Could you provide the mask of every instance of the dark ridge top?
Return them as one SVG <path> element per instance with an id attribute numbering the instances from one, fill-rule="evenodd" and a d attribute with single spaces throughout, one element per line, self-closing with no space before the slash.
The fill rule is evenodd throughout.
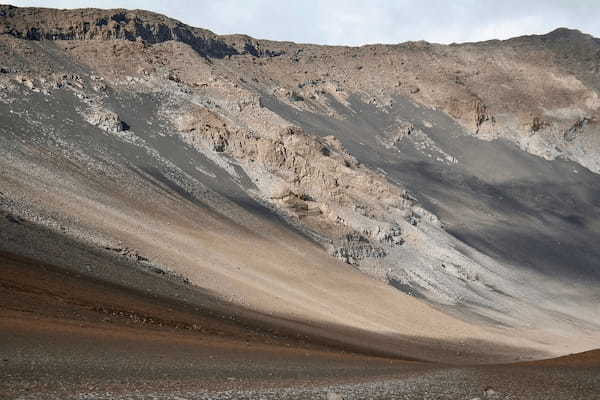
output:
<path id="1" fill-rule="evenodd" d="M 144 10 L 104 9 L 89 8 L 81 9 L 63 9 L 20 7 L 9 5 L 0 5 L 0 33 L 8 34 L 19 38 L 31 40 L 141 40 L 151 45 L 172 40 L 186 43 L 203 56 L 209 58 L 222 58 L 234 55 L 249 54 L 256 57 L 272 57 L 285 54 L 295 43 L 253 39 L 246 35 L 218 35 L 206 29 L 192 27 L 179 21 L 160 14 Z M 527 46 L 531 45 L 549 47 L 561 51 L 567 51 L 574 46 L 581 52 L 585 52 L 600 44 L 600 40 L 578 30 L 561 27 L 546 34 L 521 36 L 505 40 L 493 40 L 469 43 L 454 43 L 450 46 L 471 45 L 492 46 L 502 43 L 514 46 Z M 400 44 L 404 48 L 424 50 L 437 45 L 423 41 L 410 41 Z M 361 47 L 381 46 L 388 47 L 395 45 L 366 45 Z M 340 47 L 338 46 L 317 46 L 321 47 Z"/>
<path id="2" fill-rule="evenodd" d="M 256 57 L 270 57 L 280 55 L 281 51 L 274 51 L 263 49 L 260 42 L 247 36 L 239 35 L 219 36 L 208 30 L 192 27 L 160 14 L 142 10 L 108 9 L 81 9 L 65 10 L 42 8 L 21 8 L 8 5 L 0 5 L 0 33 L 8 34 L 19 38 L 31 40 L 116 40 L 143 41 L 150 44 L 160 43 L 172 40 L 186 43 L 203 56 L 213 58 L 221 58 L 233 55 L 250 54 Z"/>
<path id="3" fill-rule="evenodd" d="M 549 38 L 575 38 L 588 37 L 591 36 L 584 33 L 577 29 L 573 29 L 565 27 L 560 27 L 545 35 L 541 35 Z"/>

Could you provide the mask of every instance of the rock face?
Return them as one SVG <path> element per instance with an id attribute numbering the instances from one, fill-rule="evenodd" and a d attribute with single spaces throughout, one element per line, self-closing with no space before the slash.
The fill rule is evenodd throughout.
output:
<path id="1" fill-rule="evenodd" d="M 600 42 L 578 31 L 560 29 L 546 35 L 448 46 L 419 42 L 353 48 L 263 41 L 239 35 L 222 36 L 146 11 L 84 9 L 64 11 L 0 6 L 0 143 L 10 157 L 0 158 L 1 205 L 10 216 L 22 215 L 27 224 L 10 223 L 11 230 L 37 224 L 102 248 L 116 242 L 135 263 L 140 253 L 226 298 L 264 311 L 266 305 L 283 302 L 289 314 L 324 320 L 338 317 L 320 302 L 306 302 L 312 296 L 325 296 L 332 281 L 314 278 L 328 268 L 342 268 L 350 274 L 362 273 L 366 287 L 377 285 L 442 305 L 467 318 L 505 326 L 557 330 L 565 334 L 597 331 L 600 241 L 600 136 L 598 132 Z M 353 320 L 358 327 L 381 312 L 366 294 L 364 316 Z M 370 327 L 387 332 L 386 323 L 379 320 Z M 235 245 L 247 240 L 243 257 Z M 584 347 L 594 340 L 588 338 L 575 340 Z M 287 290 L 291 281 L 300 286 Z"/>
<path id="2" fill-rule="evenodd" d="M 357 232 L 353 232 L 345 235 L 341 240 L 330 248 L 330 254 L 348 264 L 354 265 L 358 265 L 360 261 L 366 258 L 381 258 L 386 256 L 386 253 L 384 249 L 380 247 L 374 247 L 366 237 Z"/>
<path id="3" fill-rule="evenodd" d="M 273 132 L 267 131 L 260 135 L 249 129 L 232 126 L 217 114 L 206 109 L 193 108 L 190 112 L 177 115 L 176 120 L 184 140 L 197 145 L 198 149 L 207 148 L 231 157 L 241 162 L 247 174 L 253 177 L 265 200 L 284 210 L 321 235 L 343 243 L 330 252 L 335 256 L 351 264 L 357 264 L 358 260 L 370 257 L 381 258 L 387 254 L 383 249 L 370 244 L 369 239 L 387 245 L 397 245 L 402 243 L 400 228 L 395 228 L 415 213 L 410 210 L 416 203 L 405 189 L 389 183 L 385 178 L 362 165 L 346 151 L 340 142 L 332 136 L 322 138 L 309 134 L 299 127 L 287 126 Z"/>
<path id="4" fill-rule="evenodd" d="M 103 130 L 110 133 L 116 133 L 124 131 L 129 129 L 128 125 L 124 122 L 120 120 L 119 116 L 115 113 L 110 111 L 102 110 L 92 110 L 88 115 L 88 122 L 93 125 L 98 127 Z"/>
<path id="5" fill-rule="evenodd" d="M 506 138 L 532 154 L 551 159 L 559 157 L 571 159 L 596 172 L 600 171 L 600 162 L 596 156 L 582 150 L 585 146 L 599 146 L 596 123 L 599 101 L 596 92 L 600 85 L 597 75 L 589 72 L 600 69 L 600 60 L 585 54 L 596 54 L 600 48 L 598 40 L 578 31 L 559 29 L 545 36 L 532 36 L 497 42 L 444 46 L 420 42 L 410 42 L 396 46 L 366 46 L 354 49 L 261 41 L 240 35 L 220 36 L 206 30 L 191 27 L 161 15 L 145 11 L 83 9 L 62 11 L 50 9 L 20 8 L 3 5 L 0 10 L 0 30 L 15 37 L 36 40 L 114 40 L 137 41 L 150 45 L 175 41 L 188 45 L 204 57 L 215 58 L 246 56 L 281 59 L 274 63 L 252 62 L 246 68 L 247 76 L 268 76 L 280 81 L 279 91 L 290 102 L 301 108 L 319 109 L 331 116 L 335 111 L 326 105 L 332 87 L 335 93 L 357 92 L 374 104 L 386 105 L 394 95 L 406 96 L 422 104 L 442 110 L 450 115 L 471 132 L 487 139 Z M 581 130 L 577 140 L 562 134 L 583 118 L 591 123 Z M 379 76 L 378 80 L 370 80 L 369 76 Z M 530 59 L 536 59 L 536 65 L 529 63 Z"/>
<path id="6" fill-rule="evenodd" d="M 90 9 L 69 11 L 49 9 L 19 8 L 0 4 L 0 22 L 3 26 L 3 33 L 30 40 L 114 40 L 142 41 L 148 44 L 155 44 L 173 40 L 187 44 L 204 56 L 222 57 L 240 54 L 250 54 L 254 56 L 272 56 L 278 54 L 267 50 L 262 50 L 258 42 L 248 37 L 234 36 L 227 39 L 221 38 L 209 31 L 190 27 L 179 22 L 161 15 L 146 11 L 130 11 L 122 9 L 110 11 Z"/>

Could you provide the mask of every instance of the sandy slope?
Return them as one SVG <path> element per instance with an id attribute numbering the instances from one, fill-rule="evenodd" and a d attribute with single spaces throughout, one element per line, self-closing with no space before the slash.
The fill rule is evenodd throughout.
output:
<path id="1" fill-rule="evenodd" d="M 600 341 L 598 242 L 600 236 L 596 139 L 597 79 L 579 67 L 573 70 L 558 57 L 565 52 L 581 58 L 581 48 L 596 48 L 597 40 L 570 30 L 512 41 L 448 47 L 418 43 L 355 49 L 258 41 L 242 36 L 222 37 L 146 12 L 85 10 L 68 12 L 1 7 L 0 136 L 0 345 L 9 381 L 2 389 L 11 396 L 20 393 L 117 391 L 124 396 L 137 388 L 148 393 L 173 392 L 187 388 L 201 398 L 202 390 L 348 383 L 341 390 L 360 398 L 372 391 L 373 397 L 409 392 L 420 398 L 481 396 L 484 385 L 500 386 L 508 394 L 536 398 L 545 386 L 562 397 L 584 398 L 597 388 L 597 352 L 543 364 L 471 368 L 464 365 L 538 359 L 598 348 Z M 305 398 L 325 395 L 321 387 L 290 392 Z M 278 397 L 279 393 L 248 392 L 247 396 Z M 457 363 L 457 368 L 408 360 Z"/>
<path id="2" fill-rule="evenodd" d="M 259 216 L 251 216 L 251 223 L 246 225 L 226 219 L 211 211 L 182 200 L 164 202 L 163 197 L 150 193 L 135 193 L 116 207 L 111 207 L 98 201 L 104 193 L 88 192 L 86 182 L 73 183 L 77 192 L 69 192 L 69 181 L 73 175 L 66 169 L 55 174 L 51 182 L 62 182 L 61 192 L 55 192 L 54 186 L 32 178 L 33 165 L 19 183 L 20 189 L 25 185 L 27 196 L 54 205 L 54 209 L 78 221 L 79 226 L 94 227 L 94 238 L 115 237 L 144 256 L 189 278 L 192 283 L 217 295 L 260 312 L 294 320 L 304 320 L 323 325 L 339 325 L 393 337 L 397 335 L 451 341 L 464 348 L 468 341 L 494 342 L 546 351 L 552 351 L 541 343 L 523 338 L 512 339 L 498 329 L 470 324 L 449 316 L 414 298 L 406 295 L 383 283 L 372 279 L 325 255 L 324 250 L 300 235 L 285 229 L 281 224 Z M 24 236 L 39 246 L 33 238 L 30 223 L 14 224 L 4 219 L 3 226 Z M 21 245 L 12 231 L 12 247 Z M 90 270 L 103 268 L 96 260 Z M 18 179 L 18 172 L 11 169 L 12 179 Z M 64 201 L 71 196 L 76 196 L 77 202 Z M 107 182 L 100 187 L 111 189 L 111 184 Z M 146 199 L 142 205 L 137 202 L 138 197 Z M 66 244 L 58 251 L 70 251 Z M 126 285 L 130 282 L 120 280 L 119 284 Z M 108 274 L 116 267 L 106 268 Z M 79 263 L 89 263 L 84 257 Z"/>
<path id="3" fill-rule="evenodd" d="M 88 125 L 69 110 L 73 96 L 57 94 L 50 103 L 41 102 L 44 97 L 34 96 L 30 101 L 39 103 L 37 118 L 53 114 L 40 131 L 32 130 L 29 119 L 19 118 L 17 102 L 0 108 L 13 110 L 1 116 L 6 122 L 1 139 L 8 153 L 0 161 L 0 178 L 8 212 L 24 218 L 28 223 L 20 224 L 4 218 L 4 250 L 52 260 L 49 247 L 32 238 L 32 230 L 40 223 L 55 232 L 114 256 L 109 248 L 124 248 L 155 267 L 169 269 L 189 279 L 191 283 L 247 308 L 283 318 L 349 327 L 388 336 L 415 337 L 455 342 L 461 348 L 471 340 L 525 348 L 553 355 L 590 349 L 597 342 L 594 331 L 546 330 L 518 327 L 513 331 L 477 322 L 469 323 L 440 311 L 327 255 L 324 249 L 247 194 L 222 168 L 174 138 L 167 137 L 168 143 L 159 143 L 152 119 L 143 119 L 146 129 L 131 118 L 130 122 L 146 145 L 132 144 L 118 135 L 105 133 Z M 78 271 L 87 263 L 91 272 L 98 270 L 109 276 L 114 268 L 73 256 L 70 267 Z M 136 105 L 140 119 L 149 111 L 143 103 Z M 215 175 L 216 179 L 190 167 L 199 166 Z M 70 252 L 71 247 L 55 247 L 52 252 Z M 240 180 L 249 179 L 240 171 Z M 182 153 L 170 154 L 179 148 Z"/>
<path id="4" fill-rule="evenodd" d="M 235 398 L 311 398 L 342 393 L 347 398 L 359 398 L 368 392 L 374 399 L 401 395 L 416 398 L 431 395 L 453 398 L 480 394 L 490 386 L 499 398 L 509 395 L 515 398 L 539 398 L 549 392 L 574 399 L 585 398 L 598 390 L 596 378 L 600 364 L 597 351 L 548 361 L 500 366 L 458 367 L 357 354 L 360 348 L 335 344 L 316 334 L 300 335 L 283 321 L 253 314 L 219 302 L 204 293 L 196 300 L 204 305 L 199 307 L 94 279 L 50 265 L 3 253 L 1 257 L 2 275 L 2 308 L 0 312 L 0 348 L 3 377 L 0 394 L 6 398 L 137 398 L 171 398 L 176 395 L 186 398 L 229 398 L 234 390 Z M 442 354 L 445 344 L 420 341 L 421 354 Z M 157 281 L 155 277 L 141 275 L 140 280 Z M 337 327 L 340 336 L 353 333 Z M 379 340 L 373 336 L 366 340 Z"/>

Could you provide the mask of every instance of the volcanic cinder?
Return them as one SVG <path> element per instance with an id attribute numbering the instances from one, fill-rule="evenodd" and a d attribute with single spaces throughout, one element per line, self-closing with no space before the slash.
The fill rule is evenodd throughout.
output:
<path id="1" fill-rule="evenodd" d="M 258 40 L 242 35 L 218 35 L 145 10 L 58 10 L 0 5 L 0 372 L 0 395 L 9 398 L 285 398 L 549 398 L 591 398 L 600 388 L 600 330 L 600 39 L 569 29 L 499 41 L 445 45 L 422 42 L 354 47 L 339 47 Z M 586 352 L 545 362 L 533 361 Z"/>

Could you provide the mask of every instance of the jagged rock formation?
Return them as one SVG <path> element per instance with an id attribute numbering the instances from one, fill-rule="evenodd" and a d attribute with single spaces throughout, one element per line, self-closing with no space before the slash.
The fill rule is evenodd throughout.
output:
<path id="1" fill-rule="evenodd" d="M 578 32 L 560 29 L 544 37 L 519 38 L 504 42 L 442 46 L 421 42 L 412 42 L 397 46 L 366 46 L 359 49 L 327 48 L 327 54 L 322 54 L 321 48 L 255 40 L 245 36 L 219 36 L 205 30 L 190 27 L 160 15 L 143 11 L 116 10 L 112 12 L 91 9 L 67 11 L 31 9 L 3 6 L 0 18 L 4 32 L 16 37 L 38 40 L 99 40 L 120 39 L 154 44 L 176 41 L 186 44 L 205 57 L 218 58 L 236 56 L 269 57 L 279 55 L 277 62 L 252 62 L 248 67 L 248 76 L 257 74 L 281 81 L 282 85 L 272 90 L 297 107 L 322 110 L 330 114 L 336 113 L 323 103 L 333 91 L 337 97 L 345 91 L 357 91 L 372 104 L 389 105 L 398 94 L 412 98 L 418 102 L 445 111 L 468 129 L 487 139 L 504 138 L 513 141 L 526 151 L 551 159 L 562 157 L 575 160 L 593 171 L 600 171 L 599 162 L 595 156 L 585 152 L 581 148 L 598 145 L 594 122 L 599 103 L 594 89 L 598 86 L 598 79 L 586 72 L 598 67 L 598 59 L 580 56 L 590 65 L 576 64 L 577 76 L 569 75 L 574 66 L 568 63 L 572 42 L 578 42 L 577 57 L 586 51 L 593 55 L 599 45 L 596 40 Z M 568 140 L 561 134 L 583 117 L 593 124 L 584 130 L 577 141 Z M 530 129 L 531 120 L 545 120 L 537 129 Z M 341 58 L 349 58 L 342 68 L 334 68 Z M 528 61 L 537 57 L 538 67 Z M 369 63 L 363 66 L 360 61 L 367 58 Z M 369 77 L 378 75 L 381 79 L 374 80 Z M 542 60 L 552 67 L 541 66 Z M 287 73 L 290 67 L 298 72 Z M 252 80 L 244 85 L 253 85 Z"/>
<path id="2" fill-rule="evenodd" d="M 9 156 L 1 160 L 2 208 L 17 222 L 21 218 L 92 248 L 115 249 L 134 263 L 146 258 L 233 302 L 264 312 L 385 332 L 441 338 L 488 337 L 510 343 L 500 325 L 512 328 L 523 345 L 545 350 L 571 334 L 579 351 L 597 345 L 598 267 L 600 161 L 598 125 L 600 41 L 580 32 L 561 29 L 547 35 L 447 46 L 421 42 L 348 48 L 262 41 L 239 35 L 222 36 L 146 11 L 88 9 L 64 11 L 0 6 L 0 144 Z M 430 302 L 463 319 L 487 326 L 481 333 L 441 312 L 430 318 L 405 311 L 422 303 L 401 293 Z M 6 239 L 5 247 L 39 257 L 36 248 Z M 15 231 L 22 225 L 8 220 Z M 411 304 L 399 312 L 397 304 Z"/>
<path id="3" fill-rule="evenodd" d="M 353 232 L 345 235 L 339 242 L 331 246 L 329 251 L 331 255 L 351 265 L 358 265 L 358 263 L 366 258 L 381 258 L 386 256 L 386 253 L 384 249 L 380 247 L 374 247 L 366 237 L 357 232 Z M 400 235 L 392 236 L 389 234 L 395 244 L 401 243 Z"/>
<path id="4" fill-rule="evenodd" d="M 140 10 L 131 11 L 123 9 L 107 13 L 103 10 L 96 9 L 74 10 L 68 11 L 51 9 L 19 8 L 8 5 L 0 5 L 0 16 L 3 20 L 3 33 L 30 40 L 117 40 L 140 41 L 149 44 L 155 44 L 173 40 L 182 42 L 189 45 L 200 54 L 207 57 L 222 57 L 241 54 L 250 54 L 257 57 L 279 55 L 279 53 L 268 50 L 262 50 L 258 41 L 246 36 L 237 35 L 224 38 L 218 36 L 207 30 L 190 27 L 177 21 L 156 13 Z"/>
<path id="5" fill-rule="evenodd" d="M 98 127 L 103 130 L 110 133 L 116 133 L 128 130 L 127 124 L 120 120 L 119 116 L 113 112 L 101 110 L 93 110 L 88 116 L 88 122 L 93 125 Z"/>
<path id="6" fill-rule="evenodd" d="M 382 177 L 362 165 L 344 149 L 339 140 L 331 136 L 323 138 L 308 134 L 301 129 L 293 126 L 286 127 L 270 135 L 266 132 L 262 137 L 251 130 L 231 128 L 214 113 L 204 109 L 195 109 L 189 113 L 184 113 L 175 117 L 180 121 L 179 128 L 187 142 L 200 143 L 205 147 L 232 157 L 242 162 L 248 175 L 253 177 L 265 199 L 303 219 L 303 223 L 317 231 L 322 235 L 332 237 L 336 241 L 341 234 L 345 239 L 350 232 L 361 232 L 374 240 L 395 243 L 401 240 L 392 238 L 400 235 L 393 225 L 413 214 L 410 210 L 415 203 L 406 190 L 390 184 Z M 380 250 L 380 257 L 386 253 Z M 349 245 L 355 241 L 347 241 Z"/>

